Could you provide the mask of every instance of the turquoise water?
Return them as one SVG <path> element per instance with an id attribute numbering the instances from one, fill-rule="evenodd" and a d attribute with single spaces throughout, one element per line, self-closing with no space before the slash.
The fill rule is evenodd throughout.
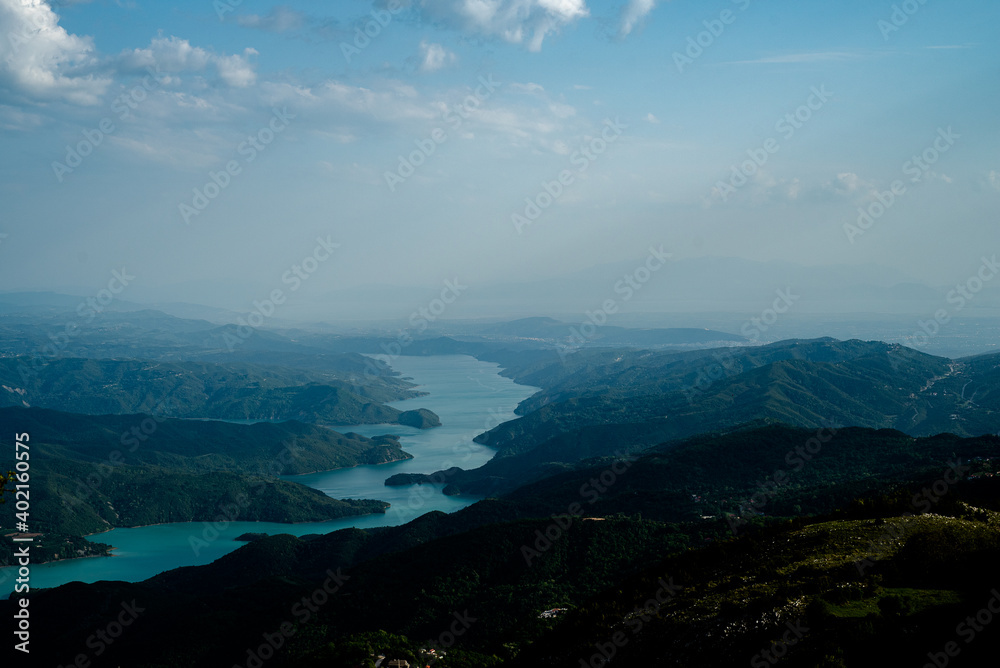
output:
<path id="1" fill-rule="evenodd" d="M 384 480 L 393 474 L 407 472 L 429 473 L 454 466 L 467 469 L 478 467 L 493 457 L 493 450 L 471 442 L 473 437 L 515 416 L 512 409 L 536 390 L 499 376 L 499 366 L 464 356 L 396 357 L 390 362 L 393 368 L 414 381 L 429 395 L 389 404 L 401 409 L 428 408 L 439 415 L 443 426 L 425 431 L 398 425 L 366 425 L 335 428 L 342 433 L 350 431 L 369 436 L 389 433 L 399 435 L 404 450 L 413 455 L 414 459 L 388 464 L 285 477 L 318 489 L 335 498 L 381 499 L 392 504 L 386 513 L 317 523 L 290 524 L 237 522 L 213 526 L 209 523 L 178 523 L 128 529 L 116 529 L 89 538 L 115 546 L 114 557 L 98 557 L 31 566 L 31 588 L 53 587 L 73 581 L 94 582 L 101 580 L 140 581 L 172 568 L 210 563 L 244 544 L 233 539 L 246 532 L 301 535 L 328 532 L 347 527 L 398 526 L 434 509 L 450 513 L 476 502 L 476 497 L 447 497 L 440 493 L 441 485 L 384 487 Z M 7 596 L 14 589 L 15 568 L 0 569 L 0 595 Z"/>

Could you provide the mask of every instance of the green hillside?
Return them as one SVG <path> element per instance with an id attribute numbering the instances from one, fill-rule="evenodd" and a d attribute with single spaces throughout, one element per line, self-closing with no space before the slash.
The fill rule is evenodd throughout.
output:
<path id="1" fill-rule="evenodd" d="M 301 484 L 279 480 L 277 476 L 411 459 L 394 436 L 383 436 L 372 439 L 297 422 L 246 424 L 157 418 L 147 415 L 81 415 L 34 408 L 0 408 L 0 430 L 10 433 L 30 433 L 32 529 L 44 533 L 45 548 L 36 555 L 36 561 L 88 555 L 94 550 L 78 538 L 115 527 L 130 527 L 169 522 L 230 520 L 284 522 L 322 521 L 342 517 L 384 512 L 388 504 L 372 500 L 337 500 Z M 16 506 L 11 503 L 0 505 L 0 527 L 14 527 Z M 10 553 L 11 542 L 5 538 L 0 556 Z"/>
<path id="2" fill-rule="evenodd" d="M 94 415 L 148 412 L 163 416 L 228 420 L 296 420 L 333 425 L 425 422 L 410 411 L 400 411 L 381 402 L 418 396 L 410 384 L 395 378 L 366 374 L 365 358 L 359 355 L 344 355 L 350 362 L 350 373 L 308 371 L 300 369 L 234 363 L 170 362 L 135 360 L 58 359 L 39 365 L 29 357 L 0 357 L 0 406 L 31 406 Z"/>
<path id="3" fill-rule="evenodd" d="M 30 433 L 36 457 L 111 464 L 156 465 L 184 472 L 228 471 L 276 475 L 293 475 L 370 464 L 377 464 L 412 458 L 393 436 L 365 437 L 352 433 L 344 435 L 327 428 L 295 421 L 275 423 L 237 424 L 218 421 L 186 420 L 145 415 L 84 415 L 34 408 L 0 408 L 0 429 Z"/>
<path id="4" fill-rule="evenodd" d="M 917 437 L 946 432 L 967 436 L 1000 432 L 1000 405 L 995 391 L 997 355 L 954 362 L 885 343 L 822 339 L 810 341 L 788 341 L 761 347 L 678 353 L 639 351 L 578 352 L 563 363 L 527 355 L 520 366 L 512 359 L 506 372 L 520 382 L 539 385 L 544 389 L 518 406 L 522 417 L 500 425 L 475 439 L 498 450 L 497 456 L 478 470 L 440 472 L 436 479 L 448 481 L 448 493 L 500 493 L 571 467 L 586 458 L 640 450 L 659 443 L 686 438 L 710 430 L 721 430 L 752 422 L 775 422 L 815 429 L 828 425 L 894 429 Z"/>
<path id="5" fill-rule="evenodd" d="M 365 665 L 378 651 L 427 660 L 422 651 L 435 646 L 454 651 L 454 665 L 576 666 L 598 653 L 620 632 L 615 661 L 623 664 L 737 666 L 761 657 L 791 627 L 808 630 L 784 660 L 791 666 L 915 665 L 950 640 L 957 623 L 986 604 L 1000 548 L 1000 478 L 977 477 L 1000 468 L 1000 439 L 942 436 L 915 440 L 896 431 L 839 430 L 766 507 L 735 532 L 721 517 L 687 514 L 733 499 L 752 497 L 764 476 L 790 466 L 786 454 L 815 433 L 780 425 L 704 436 L 654 450 L 629 462 L 604 461 L 449 515 L 434 512 L 401 527 L 345 530 L 322 536 L 276 536 L 255 541 L 208 566 L 178 569 L 137 584 L 69 585 L 35 595 L 32 605 L 49 620 L 45 660 L 67 661 L 55 648 L 78 645 L 107 612 L 89 601 L 139 600 L 147 612 L 105 659 L 139 667 L 245 665 L 248 651 L 287 621 L 291 630 L 267 664 L 277 666 Z M 997 648 L 995 636 L 983 635 L 954 665 L 977 666 Z M 335 580 L 339 583 L 308 616 L 300 603 Z M 181 644 L 170 641 L 191 624 L 214 631 Z M 970 457 L 954 475 L 946 474 L 949 459 Z M 925 489 L 940 493 L 924 513 Z M 567 610 L 546 618 L 540 614 L 555 607 Z M 628 466 L 614 481 L 604 474 Z"/>

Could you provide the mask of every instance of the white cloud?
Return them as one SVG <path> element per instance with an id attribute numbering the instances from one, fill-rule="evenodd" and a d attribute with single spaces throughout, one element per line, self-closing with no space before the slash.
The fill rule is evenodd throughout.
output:
<path id="1" fill-rule="evenodd" d="M 420 64 L 419 69 L 424 72 L 433 72 L 455 63 L 457 59 L 456 55 L 446 49 L 442 45 L 422 41 L 419 46 L 420 52 Z"/>
<path id="2" fill-rule="evenodd" d="M 520 83 L 516 82 L 508 85 L 507 89 L 512 92 L 528 94 L 544 93 L 544 87 L 539 84 L 531 82 L 525 83 Z"/>
<path id="3" fill-rule="evenodd" d="M 969 49 L 973 48 L 978 45 L 974 43 L 969 44 L 955 45 L 937 45 L 923 47 L 926 49 L 933 50 L 954 50 Z"/>
<path id="4" fill-rule="evenodd" d="M 187 72 L 202 72 L 211 66 L 215 67 L 220 80 L 225 84 L 232 87 L 246 87 L 256 82 L 256 74 L 249 59 L 258 53 L 255 49 L 249 48 L 245 49 L 242 55 L 217 55 L 200 47 L 192 46 L 187 40 L 174 36 L 166 38 L 154 38 L 147 48 L 125 51 L 119 56 L 118 65 L 121 70 L 138 72 L 150 68 L 158 68 L 162 72 L 176 73 Z"/>
<path id="5" fill-rule="evenodd" d="M 32 35 L 38 55 L 25 44 L 17 54 L 7 51 L 11 42 L 0 38 L 0 87 L 0 128 L 26 129 L 60 116 L 59 110 L 45 118 L 22 111 L 16 114 L 6 112 L 24 106 L 26 84 L 16 81 L 14 71 L 44 60 L 53 76 L 44 92 L 34 91 L 31 101 L 66 99 L 80 103 L 109 105 L 114 95 L 127 92 L 153 68 L 164 75 L 136 112 L 124 119 L 109 146 L 129 159 L 169 164 L 180 169 L 199 169 L 231 154 L 237 137 L 231 128 L 242 127 L 273 106 L 286 107 L 293 114 L 303 113 L 302 129 L 318 140 L 344 145 L 397 130 L 403 136 L 421 136 L 435 127 L 452 128 L 444 118 L 445 112 L 466 103 L 477 84 L 446 88 L 432 92 L 420 90 L 404 81 L 372 77 L 362 85 L 332 79 L 306 86 L 290 77 L 270 80 L 257 74 L 254 48 L 226 55 L 175 35 L 161 34 L 113 54 L 99 54 L 89 39 L 69 35 L 57 26 L 58 17 L 42 2 L 21 5 L 19 0 L 0 0 L 0 36 L 12 13 L 31 10 L 50 20 L 50 30 Z M 522 95 L 490 97 L 454 130 L 454 137 L 472 137 L 505 150 L 564 151 L 576 145 L 590 123 L 576 117 L 577 109 L 553 97 L 537 84 L 501 84 L 504 91 L 520 90 Z M 483 34 L 498 35 L 501 26 L 524 28 L 524 45 L 540 46 L 542 38 L 588 12 L 583 0 L 466 0 L 456 18 Z M 442 46 L 428 41 L 421 44 L 420 68 L 429 72 L 455 62 L 456 57 Z M 261 19 L 244 18 L 244 26 L 277 31 L 294 29 L 293 17 L 282 18 L 277 10 Z M 85 66 L 90 73 L 100 72 L 103 79 L 80 79 Z M 426 1 L 440 8 L 450 3 Z M 17 95 L 4 94 L 16 88 Z"/>
<path id="6" fill-rule="evenodd" d="M 315 130 L 316 135 L 340 144 L 349 144 L 358 141 L 358 136 L 348 131 L 324 130 Z"/>
<path id="7" fill-rule="evenodd" d="M 878 193 L 878 189 L 875 183 L 862 179 L 858 174 L 851 172 L 838 173 L 834 180 L 825 183 L 822 188 L 825 192 L 842 197 L 861 200 L 866 200 L 875 197 Z"/>
<path id="8" fill-rule="evenodd" d="M 797 177 L 790 178 L 777 177 L 766 170 L 760 169 L 751 176 L 747 177 L 746 182 L 739 186 L 732 186 L 736 190 L 720 188 L 718 184 L 712 188 L 708 197 L 703 198 L 702 203 L 705 208 L 709 208 L 718 203 L 739 203 L 751 206 L 760 206 L 778 203 L 793 203 L 801 200 L 806 193 L 802 181 Z"/>
<path id="9" fill-rule="evenodd" d="M 247 48 L 242 56 L 238 55 L 222 56 L 217 57 L 215 63 L 220 79 L 228 85 L 234 87 L 246 87 L 252 85 L 256 82 L 256 72 L 248 61 L 250 57 L 259 54 L 255 49 Z"/>
<path id="10" fill-rule="evenodd" d="M 866 180 L 852 172 L 839 173 L 835 180 L 823 183 L 820 189 L 822 194 L 845 198 L 860 204 L 872 201 L 878 198 L 880 194 L 891 187 L 891 183 L 879 184 L 873 181 Z M 934 171 L 929 171 L 922 174 L 921 179 L 927 182 L 938 181 L 948 184 L 954 183 L 954 178 L 946 174 Z"/>
<path id="11" fill-rule="evenodd" d="M 151 40 L 150 47 L 123 52 L 119 58 L 120 67 L 125 70 L 141 71 L 148 67 L 157 67 L 166 72 L 200 71 L 206 68 L 211 60 L 209 52 L 199 47 L 192 46 L 187 40 L 172 36 L 168 38 L 156 38 Z"/>
<path id="12" fill-rule="evenodd" d="M 760 170 L 752 177 L 748 189 L 751 203 L 757 205 L 778 201 L 788 202 L 797 200 L 802 191 L 802 182 L 796 177 L 789 179 L 776 177 L 765 170 Z"/>
<path id="13" fill-rule="evenodd" d="M 0 41 L 0 96 L 6 97 L 5 93 L 35 102 L 62 100 L 81 105 L 95 105 L 110 83 L 110 79 L 95 72 L 97 61 L 92 39 L 71 34 L 58 25 L 60 19 L 47 2 L 39 0 L 0 0 L 0 31 L 5 36 Z"/>
<path id="14" fill-rule="evenodd" d="M 419 10 L 432 19 L 470 33 L 499 38 L 511 43 L 524 44 L 532 51 L 539 51 L 545 38 L 552 33 L 558 32 L 561 28 L 589 15 L 585 0 L 419 0 Z"/>
<path id="15" fill-rule="evenodd" d="M 987 180 L 991 188 L 997 191 L 1000 191 L 1000 172 L 994 170 L 989 172 L 987 176 Z"/>
<path id="16" fill-rule="evenodd" d="M 653 114 L 652 113 L 648 113 L 645 118 L 645 120 L 651 124 L 660 124 L 661 121 Z"/>
<path id="17" fill-rule="evenodd" d="M 43 119 L 36 114 L 25 112 L 16 108 L 0 104 L 0 128 L 12 131 L 26 131 L 33 130 L 42 125 Z"/>
<path id="18" fill-rule="evenodd" d="M 337 122 L 346 128 L 343 132 L 356 132 L 350 128 L 372 124 L 399 123 L 440 119 L 440 113 L 433 102 L 423 98 L 413 86 L 397 81 L 374 82 L 369 86 L 356 86 L 335 80 L 329 80 L 312 87 L 297 86 L 291 84 L 266 81 L 259 84 L 266 106 L 287 105 L 294 114 L 298 108 L 311 109 L 318 118 L 324 118 L 329 122 Z"/>
<path id="19" fill-rule="evenodd" d="M 947 184 L 951 184 L 954 183 L 954 178 L 946 174 L 934 171 L 929 171 L 923 177 L 928 181 L 939 180 Z"/>
<path id="20" fill-rule="evenodd" d="M 579 117 L 575 108 L 547 95 L 540 85 L 522 84 L 523 95 L 508 95 L 514 84 L 503 83 L 500 90 L 477 106 L 469 108 L 468 101 L 475 89 L 463 86 L 431 93 L 396 80 L 373 80 L 363 87 L 335 79 L 310 87 L 263 80 L 257 89 L 265 106 L 287 106 L 292 113 L 306 112 L 316 125 L 310 129 L 329 141 L 360 140 L 393 132 L 399 132 L 401 146 L 409 144 L 407 137 L 424 137 L 435 128 L 442 128 L 454 137 L 470 138 L 507 150 L 565 153 L 567 147 L 577 148 L 581 136 L 594 131 L 589 121 Z M 461 127 L 455 128 L 446 118 L 462 117 Z M 463 114 L 454 113 L 462 104 L 467 108 Z"/>
<path id="21" fill-rule="evenodd" d="M 754 176 L 748 177 L 745 184 L 736 188 L 736 192 L 725 191 L 717 186 L 705 201 L 707 207 L 717 202 L 739 202 L 755 205 L 779 202 L 796 202 L 814 204 L 823 204 L 846 201 L 854 205 L 864 206 L 878 199 L 881 193 L 890 188 L 889 184 L 882 185 L 864 178 L 853 172 L 838 173 L 833 179 L 822 181 L 817 179 L 804 182 L 797 177 L 789 178 L 776 177 L 765 170 L 759 170 Z M 954 182 L 953 178 L 943 173 L 929 172 L 923 176 L 929 181 L 934 180 L 949 184 Z"/>
<path id="22" fill-rule="evenodd" d="M 638 27 L 655 7 L 657 0 L 629 0 L 628 4 L 622 9 L 621 21 L 619 29 L 619 36 L 624 37 L 628 35 L 637 27 Z"/>
<path id="23" fill-rule="evenodd" d="M 136 138 L 116 135 L 108 136 L 108 141 L 115 147 L 147 162 L 171 166 L 178 169 L 198 171 L 217 165 L 219 155 L 224 155 L 230 148 L 223 139 L 203 132 L 196 132 L 186 135 L 154 131 Z"/>
<path id="24" fill-rule="evenodd" d="M 767 64 L 805 64 L 823 62 L 850 62 L 871 57 L 878 54 L 858 52 L 829 52 L 806 52 L 764 57 L 750 60 L 734 61 L 721 64 L 730 65 Z"/>
<path id="25" fill-rule="evenodd" d="M 351 42 L 355 37 L 354 28 L 362 28 L 373 19 L 371 13 L 367 12 L 349 24 L 325 15 L 311 14 L 284 6 L 278 6 L 271 9 L 265 14 L 247 14 L 234 16 L 235 24 L 246 29 L 268 32 L 303 40 L 309 44 L 316 41 Z M 379 9 L 385 9 L 384 1 Z M 410 0 L 399 0 L 406 3 Z"/>
<path id="26" fill-rule="evenodd" d="M 562 119 L 569 118 L 576 114 L 576 109 L 570 105 L 554 102 L 549 104 L 549 109 L 555 117 Z"/>
<path id="27" fill-rule="evenodd" d="M 306 16 L 300 12 L 284 6 L 273 7 L 265 16 L 253 14 L 236 17 L 237 24 L 243 27 L 278 33 L 285 33 L 302 28 L 307 22 Z"/>

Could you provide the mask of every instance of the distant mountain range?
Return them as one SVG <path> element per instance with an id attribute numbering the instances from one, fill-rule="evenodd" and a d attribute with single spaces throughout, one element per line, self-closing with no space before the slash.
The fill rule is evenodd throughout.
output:
<path id="1" fill-rule="evenodd" d="M 775 290 L 789 288 L 802 297 L 795 310 L 800 313 L 903 313 L 923 316 L 945 306 L 945 296 L 955 285 L 923 283 L 902 272 L 875 264 L 809 266 L 785 261 L 755 261 L 738 258 L 709 256 L 671 260 L 621 307 L 627 312 L 687 313 L 704 312 L 759 313 L 772 301 Z M 615 298 L 614 284 L 642 264 L 643 257 L 591 267 L 546 279 L 475 285 L 448 309 L 447 319 L 506 318 L 553 315 L 572 321 L 589 310 L 598 309 L 606 298 Z M 328 320 L 332 309 L 358 320 L 403 320 L 433 299 L 440 288 L 405 285 L 369 285 L 317 294 L 283 306 L 275 322 L 316 322 Z M 251 296 L 266 293 L 271 286 L 216 282 L 188 282 L 159 288 L 134 287 L 127 295 L 148 305 L 125 301 L 116 302 L 116 310 L 134 310 L 151 307 L 185 318 L 203 318 L 219 323 L 235 323 L 235 318 L 252 310 Z M 0 293 L 0 314 L 10 307 L 22 308 L 33 299 L 37 313 L 57 304 L 56 298 L 46 293 Z M 1000 303 L 1000 293 L 984 290 L 969 307 L 971 313 L 990 314 Z M 60 304 L 73 310 L 81 299 L 77 297 Z M 966 276 L 956 276 L 955 282 L 965 281 Z"/>
<path id="2" fill-rule="evenodd" d="M 387 323 L 356 332 L 341 333 L 322 326 L 292 327 L 283 321 L 268 322 L 266 327 L 257 328 L 178 317 L 137 305 L 114 304 L 98 316 L 88 310 L 83 318 L 72 309 L 80 298 L 41 293 L 37 306 L 30 300 L 34 292 L 5 295 L 18 303 L 0 321 L 6 352 L 20 355 L 53 357 L 53 350 L 65 357 L 106 357 L 267 364 L 341 373 L 368 373 L 358 359 L 343 357 L 344 353 L 384 354 L 405 340 L 401 354 L 433 354 L 431 346 L 435 341 L 439 350 L 448 338 L 466 345 L 445 351 L 446 355 L 458 351 L 474 354 L 487 350 L 557 347 L 631 346 L 640 347 L 689 346 L 747 342 L 746 337 L 704 328 L 625 328 L 608 324 L 600 318 L 573 321 L 539 317 L 499 323 L 443 323 L 423 329 L 410 325 L 400 328 Z"/>
<path id="3" fill-rule="evenodd" d="M 769 305 L 778 289 L 790 289 L 801 298 L 794 309 L 800 313 L 899 313 L 926 315 L 946 306 L 945 297 L 954 285 L 921 283 L 907 274 L 874 264 L 809 266 L 783 261 L 754 261 L 737 258 L 706 257 L 671 260 L 621 307 L 624 312 L 673 313 L 719 312 L 757 314 Z M 448 309 L 447 318 L 456 318 L 550 316 L 557 313 L 562 320 L 583 319 L 585 311 L 598 309 L 607 298 L 619 298 L 614 289 L 616 282 L 642 265 L 642 257 L 588 268 L 548 279 L 475 285 Z M 360 319 L 403 318 L 435 297 L 433 288 L 379 285 L 354 287 L 315 297 L 314 303 L 297 305 L 287 316 L 312 321 L 324 320 L 331 305 Z M 969 309 L 979 313 L 993 313 L 1000 302 L 1000 293 L 983 291 Z M 957 276 L 956 283 L 969 277 Z"/>
<path id="4" fill-rule="evenodd" d="M 648 347 L 719 344 L 727 342 L 747 343 L 746 337 L 707 329 L 683 328 L 653 328 L 647 329 L 618 327 L 606 324 L 596 325 L 594 321 L 601 322 L 600 318 L 589 319 L 584 317 L 580 322 L 570 323 L 546 317 L 533 317 L 492 325 L 483 325 L 476 334 L 488 340 L 503 341 L 513 341 L 532 340 L 550 342 L 564 349 L 573 349 L 585 346 Z"/>
<path id="5" fill-rule="evenodd" d="M 896 345 L 874 342 L 821 340 L 783 342 L 754 348 L 728 348 L 680 353 L 641 351 L 583 351 L 561 360 L 554 355 L 517 362 L 514 356 L 496 358 L 506 365 L 505 372 L 519 382 L 545 388 L 517 407 L 522 417 L 499 426 L 475 439 L 498 450 L 496 457 L 474 471 L 451 470 L 423 479 L 412 475 L 390 479 L 387 484 L 409 484 L 423 480 L 448 481 L 447 493 L 493 494 L 565 469 L 583 459 L 639 449 L 704 432 L 759 420 L 771 420 L 808 428 L 845 425 L 896 429 L 920 437 L 946 432 L 969 436 L 1000 432 L 1000 354 L 955 360 L 935 357 Z"/>

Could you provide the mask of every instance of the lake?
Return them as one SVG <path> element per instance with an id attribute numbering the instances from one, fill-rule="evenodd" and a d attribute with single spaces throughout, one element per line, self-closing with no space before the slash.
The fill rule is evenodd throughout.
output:
<path id="1" fill-rule="evenodd" d="M 209 523 L 177 523 L 127 529 L 121 528 L 90 537 L 94 541 L 114 545 L 114 557 L 96 557 L 31 566 L 31 588 L 55 587 L 72 581 L 93 582 L 101 580 L 141 581 L 166 570 L 186 566 L 206 564 L 242 546 L 233 539 L 246 532 L 301 535 L 328 532 L 349 527 L 363 528 L 403 524 L 429 511 L 453 512 L 474 503 L 478 497 L 448 497 L 440 493 L 441 485 L 384 487 L 385 478 L 400 472 L 430 473 L 453 466 L 469 469 L 481 466 L 493 456 L 494 450 L 471 442 L 475 436 L 515 416 L 513 412 L 518 403 L 538 390 L 499 376 L 500 366 L 467 356 L 445 355 L 425 357 L 395 357 L 390 365 L 429 395 L 388 404 L 400 409 L 427 408 L 439 415 L 443 426 L 427 430 L 397 425 L 367 425 L 335 427 L 341 433 L 352 431 L 369 437 L 388 433 L 398 435 L 404 450 L 415 457 L 411 460 L 296 476 L 284 477 L 320 490 L 335 498 L 381 499 L 392 504 L 386 513 L 317 523 L 287 524 L 247 522 L 232 522 L 216 531 Z M 14 588 L 15 568 L 0 569 L 0 595 L 6 598 Z"/>

